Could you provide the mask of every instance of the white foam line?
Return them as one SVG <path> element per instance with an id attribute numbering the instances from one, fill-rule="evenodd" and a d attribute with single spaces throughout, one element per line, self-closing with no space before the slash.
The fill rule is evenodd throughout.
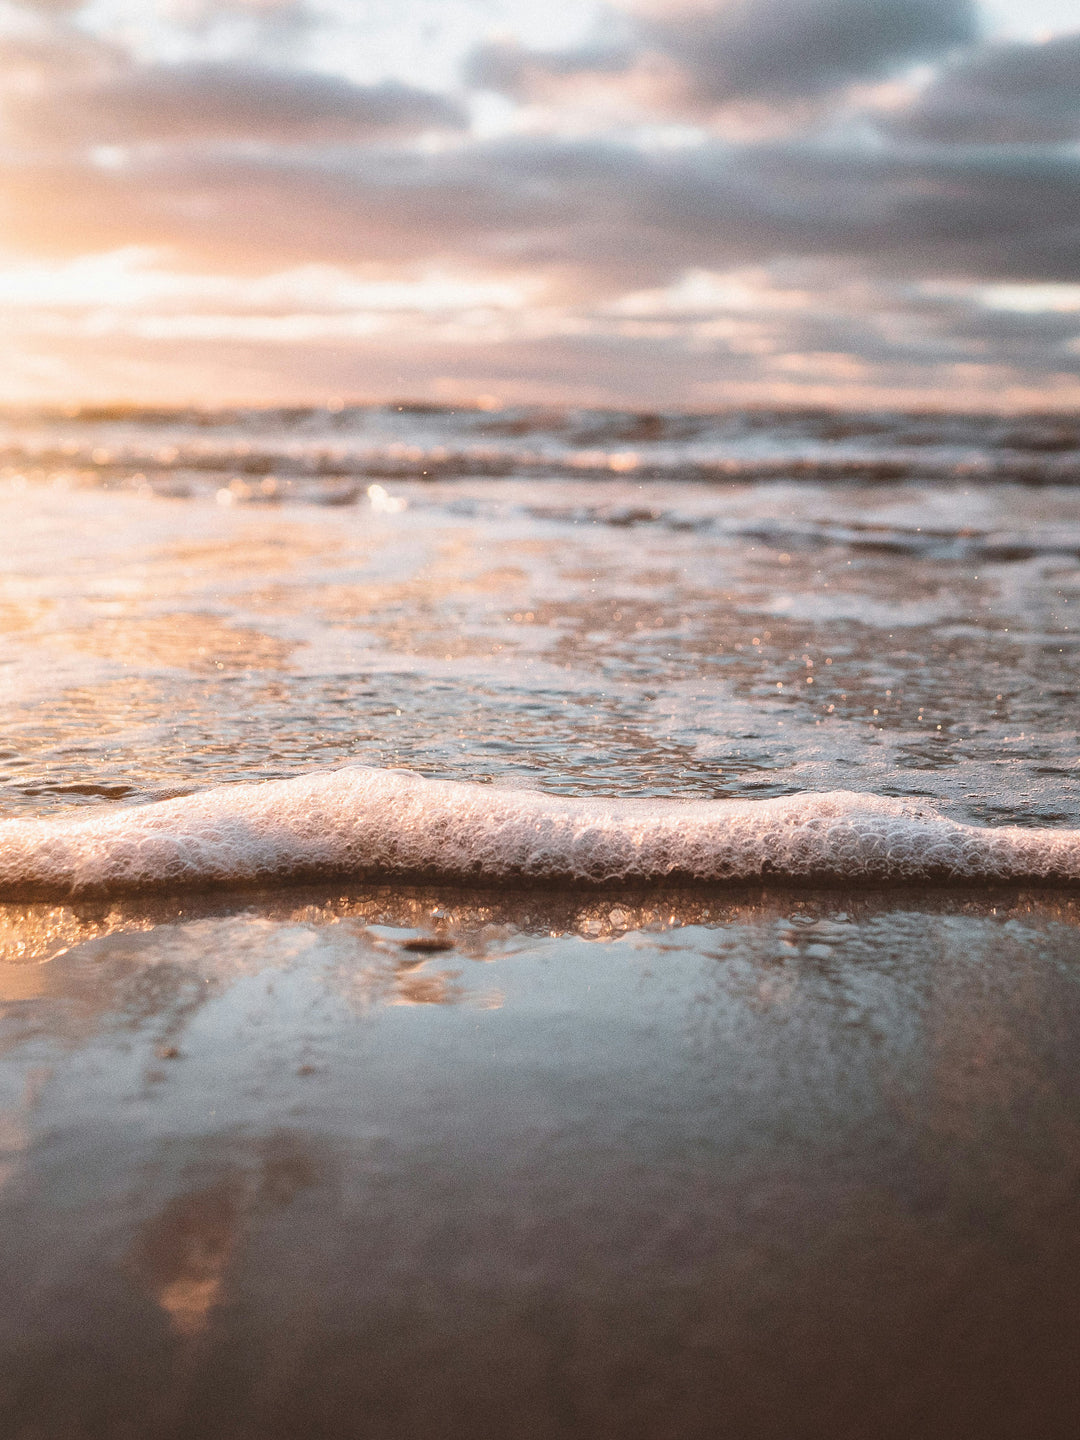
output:
<path id="1" fill-rule="evenodd" d="M 980 828 L 951 821 L 915 802 L 838 792 L 756 801 L 659 801 L 556 797 L 534 792 L 424 779 L 406 772 L 351 767 L 277 782 L 233 785 L 146 806 L 102 809 L 59 820 L 12 820 L 0 824 L 0 894 L 36 891 L 68 896 L 307 878 L 347 876 L 611 884 L 678 878 L 713 881 L 764 877 L 883 882 L 927 879 L 1080 881 L 1080 831 L 1020 828 Z"/>

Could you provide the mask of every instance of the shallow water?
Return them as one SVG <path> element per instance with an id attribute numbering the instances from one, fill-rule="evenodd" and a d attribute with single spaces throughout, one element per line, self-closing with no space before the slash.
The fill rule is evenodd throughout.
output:
<path id="1" fill-rule="evenodd" d="M 749 885 L 570 887 L 541 888 L 356 883 L 326 874 L 312 887 L 130 895 L 0 905 L 0 1433 L 18 1440 L 266 1440 L 370 1434 L 382 1440 L 713 1440 L 1073 1438 L 1080 1391 L 1074 1359 L 1080 1336 L 1080 913 L 1075 893 L 983 878 L 879 889 L 834 875 L 832 892 Z M 717 418 L 399 410 L 8 418 L 0 482 L 0 820 L 87 821 L 122 834 L 158 824 L 145 802 L 196 792 L 193 812 L 234 821 L 262 792 L 241 784 L 234 807 L 201 791 L 358 763 L 563 796 L 747 801 L 839 789 L 932 818 L 1020 829 L 1038 851 L 1080 825 L 1076 707 L 1080 594 L 1080 456 L 1076 419 L 801 415 Z M 472 834 L 483 834 L 482 791 L 468 790 Z"/>
<path id="2" fill-rule="evenodd" d="M 345 760 L 570 793 L 752 797 L 831 789 L 935 798 L 954 819 L 1032 825 L 1079 823 L 1075 699 L 1080 663 L 1080 453 L 1067 423 L 870 418 L 823 439 L 827 417 L 724 426 L 661 417 L 424 415 L 364 411 L 251 417 L 132 417 L 11 425 L 0 503 L 3 591 L 0 597 L 0 814 L 45 814 L 78 804 L 144 799 L 218 781 L 283 777 Z M 551 464 L 532 471 L 504 434 L 517 426 Z M 727 478 L 747 454 L 769 451 L 770 478 Z M 478 476 L 480 440 L 501 454 L 505 477 Z M 453 478 L 417 478 L 444 452 L 463 461 Z M 847 456 L 853 473 L 840 481 L 819 474 Z M 647 463 L 649 447 L 668 455 L 668 479 Z M 1024 463 L 1028 480 L 993 478 Z"/>

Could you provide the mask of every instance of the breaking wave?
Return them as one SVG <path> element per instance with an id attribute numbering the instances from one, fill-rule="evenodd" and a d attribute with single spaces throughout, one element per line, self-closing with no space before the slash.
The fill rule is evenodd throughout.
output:
<path id="1" fill-rule="evenodd" d="M 351 767 L 282 781 L 226 786 L 177 799 L 56 820 L 12 820 L 0 824 L 0 895 L 41 894 L 67 897 L 336 877 L 539 883 L 590 886 L 677 880 L 708 882 L 762 879 L 889 883 L 920 880 L 1080 882 L 1080 831 L 1019 828 L 979 828 L 955 822 L 916 802 L 840 792 L 755 801 L 669 801 L 575 798 L 423 778 L 407 772 Z"/>

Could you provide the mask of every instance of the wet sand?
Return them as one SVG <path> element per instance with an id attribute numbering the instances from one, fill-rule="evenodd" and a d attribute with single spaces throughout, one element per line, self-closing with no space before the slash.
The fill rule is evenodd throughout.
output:
<path id="1" fill-rule="evenodd" d="M 77 906 L 0 906 L 0 1369 L 0 1433 L 12 1437 L 201 1437 L 634 1437 L 1066 1437 L 1076 1433 L 1080 1328 L 1080 902 L 1043 893 L 625 893 L 605 895 L 326 888 Z"/>

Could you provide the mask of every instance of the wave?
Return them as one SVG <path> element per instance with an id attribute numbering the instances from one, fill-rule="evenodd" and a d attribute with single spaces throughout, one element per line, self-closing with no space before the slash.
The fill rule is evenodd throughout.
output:
<path id="1" fill-rule="evenodd" d="M 69 897 L 333 878 L 609 886 L 667 881 L 710 882 L 761 880 L 896 883 L 916 880 L 1037 881 L 1070 885 L 1080 880 L 1080 831 L 1012 827 L 982 828 L 958 823 L 917 802 L 840 791 L 755 801 L 697 801 L 575 798 L 423 778 L 408 772 L 353 767 L 277 781 L 220 787 L 183 798 L 55 820 L 10 820 L 0 825 L 0 896 L 43 895 Z"/>
<path id="2" fill-rule="evenodd" d="M 173 412 L 122 408 L 90 409 L 64 414 L 0 412 L 0 477 L 91 486 L 145 488 L 178 498 L 228 487 L 236 501 L 263 504 L 291 500 L 342 505 L 360 497 L 368 481 L 631 478 L 636 481 L 730 483 L 1007 483 L 1034 486 L 1080 484 L 1080 418 L 1063 414 L 1008 418 L 983 415 L 750 410 L 703 413 L 551 410 L 520 406 L 499 411 L 405 403 L 390 406 Z"/>
<path id="3" fill-rule="evenodd" d="M 265 406 L 208 408 L 119 405 L 46 408 L 3 406 L 0 420 L 19 427 L 82 429 L 107 432 L 140 430 L 171 436 L 181 430 L 208 437 L 223 433 L 264 436 L 270 429 L 298 435 L 347 435 L 390 424 L 415 432 L 421 427 L 491 437 L 553 436 L 570 445 L 684 443 L 721 436 L 782 435 L 836 444 L 855 440 L 894 443 L 907 446 L 976 445 L 1029 453 L 1080 451 L 1080 419 L 1074 410 L 1046 410 L 1012 414 L 1002 411 L 856 409 L 824 407 L 732 407 L 715 410 L 636 410 L 526 405 L 496 406 L 402 400 L 327 406 Z"/>
<path id="4" fill-rule="evenodd" d="M 545 450 L 493 445 L 401 444 L 331 447 L 319 444 L 270 446 L 189 444 L 153 449 L 130 443 L 106 447 L 89 442 L 58 447 L 24 441 L 0 445 L 0 475 L 27 480 L 56 479 L 86 487 L 149 489 L 178 499 L 230 486 L 235 500 L 272 504 L 290 500 L 337 504 L 359 499 L 367 482 L 381 480 L 418 481 L 497 479 L 632 479 L 639 482 L 742 484 L 777 482 L 886 484 L 948 482 L 1014 484 L 1032 487 L 1080 485 L 1080 464 L 1075 453 L 1036 455 L 943 451 L 926 455 L 904 450 L 867 450 L 836 453 L 791 448 L 779 454 L 756 455 L 720 448 L 708 453 L 555 447 Z"/>

